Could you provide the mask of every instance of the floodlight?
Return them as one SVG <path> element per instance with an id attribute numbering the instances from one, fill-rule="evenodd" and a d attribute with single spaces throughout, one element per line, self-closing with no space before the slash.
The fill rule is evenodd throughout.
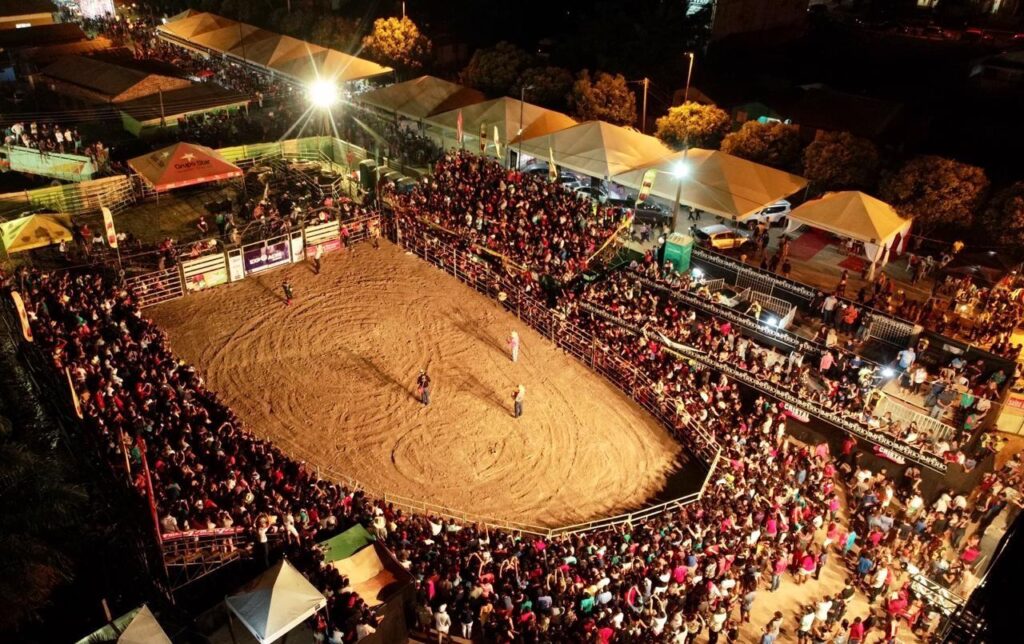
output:
<path id="1" fill-rule="evenodd" d="M 881 375 L 885 378 L 889 378 L 894 377 L 895 373 L 893 369 L 889 367 L 882 368 Z"/>
<path id="2" fill-rule="evenodd" d="M 769 326 L 776 327 L 778 326 L 779 322 L 778 318 L 772 316 L 767 319 L 767 323 Z"/>
<path id="3" fill-rule="evenodd" d="M 699 279 L 703 277 L 703 271 L 699 268 L 693 268 L 692 271 L 692 275 L 695 279 Z"/>
<path id="4" fill-rule="evenodd" d="M 338 86 L 333 82 L 323 79 L 319 79 L 312 83 L 308 88 L 308 97 L 310 101 L 315 107 L 322 108 L 327 108 L 338 102 L 340 97 Z"/>
<path id="5" fill-rule="evenodd" d="M 678 162 L 673 166 L 672 173 L 677 179 L 681 179 L 687 177 L 690 171 L 690 168 L 688 164 L 682 162 Z"/>

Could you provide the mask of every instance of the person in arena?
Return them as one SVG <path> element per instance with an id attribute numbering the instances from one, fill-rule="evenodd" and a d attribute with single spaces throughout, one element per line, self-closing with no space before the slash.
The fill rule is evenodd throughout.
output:
<path id="1" fill-rule="evenodd" d="M 285 279 L 282 283 L 281 287 L 284 295 L 285 301 L 286 306 L 290 306 L 294 298 L 294 294 L 292 286 L 289 280 Z"/>
<path id="2" fill-rule="evenodd" d="M 520 338 L 518 333 L 514 330 L 512 330 L 507 341 L 510 351 L 510 356 L 513 363 L 517 362 L 519 356 L 520 346 Z"/>
<path id="3" fill-rule="evenodd" d="M 517 418 L 521 417 L 523 412 L 523 404 L 525 397 L 525 389 L 524 385 L 520 384 L 512 391 L 513 408 L 513 416 Z"/>
<path id="4" fill-rule="evenodd" d="M 421 370 L 416 380 L 418 396 L 420 401 L 424 406 L 429 405 L 430 401 L 431 385 L 431 379 L 425 370 Z"/>

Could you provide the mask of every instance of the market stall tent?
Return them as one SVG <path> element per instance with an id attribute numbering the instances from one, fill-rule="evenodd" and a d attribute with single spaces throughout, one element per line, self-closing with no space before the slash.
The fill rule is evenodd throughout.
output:
<path id="1" fill-rule="evenodd" d="M 691 149 L 685 152 L 678 152 L 657 162 L 638 167 L 614 177 L 615 182 L 634 189 L 640 189 L 646 170 L 653 169 L 657 172 L 651 193 L 670 201 L 675 201 L 677 192 L 680 196 L 680 203 L 722 217 L 736 221 L 742 221 L 768 205 L 789 196 L 806 187 L 807 181 L 801 177 L 715 150 Z M 685 164 L 688 172 L 681 180 L 673 174 L 679 164 Z M 683 188 L 679 192 L 680 180 Z"/>
<path id="2" fill-rule="evenodd" d="M 601 121 L 589 121 L 565 128 L 532 136 L 530 128 L 524 128 L 522 148 L 524 153 L 545 160 L 553 155 L 556 166 L 593 177 L 607 179 L 636 167 L 655 163 L 673 154 L 672 150 L 653 137 L 629 128 L 614 125 Z"/>
<path id="3" fill-rule="evenodd" d="M 865 247 L 865 254 L 870 261 L 872 273 L 876 264 L 885 264 L 891 255 L 903 249 L 913 220 L 900 216 L 892 206 L 878 199 L 859 191 L 832 192 L 801 205 L 790 213 L 787 232 L 794 231 L 802 225 L 806 225 L 862 242 Z"/>
<path id="4" fill-rule="evenodd" d="M 482 92 L 432 76 L 426 75 L 410 80 L 394 84 L 367 92 L 358 96 L 355 100 L 360 104 L 416 120 L 424 119 L 433 115 L 484 102 L 486 98 Z"/>
<path id="5" fill-rule="evenodd" d="M 95 642 L 115 642 L 119 644 L 172 644 L 170 639 L 148 607 L 145 604 L 115 619 L 108 624 L 80 640 L 75 644 L 91 644 Z"/>
<path id="6" fill-rule="evenodd" d="M 129 166 L 139 174 L 145 182 L 158 192 L 191 185 L 237 177 L 243 174 L 242 170 L 233 164 L 225 160 L 215 151 L 207 147 L 189 143 L 180 142 L 176 144 L 127 161 Z"/>
<path id="7" fill-rule="evenodd" d="M 326 606 L 327 600 L 311 583 L 286 560 L 282 560 L 250 583 L 239 592 L 224 599 L 228 608 L 261 644 L 267 644 L 285 635 L 308 618 Z"/>
<path id="8" fill-rule="evenodd" d="M 0 241 L 4 250 L 8 255 L 18 252 L 30 250 L 73 239 L 71 219 L 70 215 L 62 214 L 33 214 L 0 224 Z"/>

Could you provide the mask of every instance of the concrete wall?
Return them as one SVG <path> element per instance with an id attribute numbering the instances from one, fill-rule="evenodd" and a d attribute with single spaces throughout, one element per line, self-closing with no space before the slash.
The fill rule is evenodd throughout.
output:
<path id="1" fill-rule="evenodd" d="M 36 26 L 54 24 L 53 14 L 47 13 L 32 14 L 17 16 L 4 16 L 0 17 L 0 30 L 18 28 L 18 25 L 25 25 L 26 23 L 32 26 Z M 4 5 L 0 2 L 0 9 Z"/>

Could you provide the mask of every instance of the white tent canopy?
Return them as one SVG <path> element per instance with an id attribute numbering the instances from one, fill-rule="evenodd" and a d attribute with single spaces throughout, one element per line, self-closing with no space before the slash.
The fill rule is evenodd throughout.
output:
<path id="1" fill-rule="evenodd" d="M 913 220 L 900 216 L 892 206 L 885 202 L 859 191 L 830 192 L 820 198 L 802 204 L 790 213 L 787 233 L 804 224 L 863 242 L 865 246 L 865 255 L 873 262 L 886 262 L 894 244 L 904 246 Z"/>
<path id="2" fill-rule="evenodd" d="M 238 618 L 261 644 L 272 642 L 286 634 L 326 605 L 326 598 L 300 573 L 287 560 L 283 560 L 250 583 L 237 594 L 227 597 L 225 602 L 230 611 Z"/>
<path id="3" fill-rule="evenodd" d="M 538 136 L 570 127 L 576 124 L 575 120 L 565 114 L 507 97 L 502 97 L 437 114 L 427 118 L 426 123 L 440 130 L 449 141 L 455 137 L 460 112 L 462 114 L 465 145 L 466 149 L 475 150 L 480 142 L 481 127 L 484 131 L 484 144 L 493 153 L 493 141 L 495 128 L 497 128 L 499 144 L 503 152 L 517 136 L 521 120 L 524 134 L 534 132 Z"/>
<path id="4" fill-rule="evenodd" d="M 806 187 L 807 181 L 801 177 L 715 150 L 692 149 L 687 152 L 678 152 L 656 163 L 638 167 L 614 177 L 614 181 L 630 188 L 640 189 L 645 171 L 652 168 L 657 171 L 652 194 L 671 201 L 675 200 L 680 180 L 672 172 L 684 159 L 688 170 L 682 181 L 681 203 L 718 216 L 742 221 L 763 208 Z"/>
<path id="5" fill-rule="evenodd" d="M 133 618 L 117 640 L 117 644 L 171 644 L 171 641 L 147 606 L 143 605 Z"/>
<path id="6" fill-rule="evenodd" d="M 486 101 L 485 96 L 479 91 L 432 76 L 427 75 L 407 81 L 390 85 L 361 94 L 354 99 L 359 103 L 389 112 L 393 112 L 412 119 L 423 119 L 432 115 Z"/>
<path id="7" fill-rule="evenodd" d="M 526 131 L 522 147 L 524 154 L 547 160 L 553 154 L 556 166 L 593 177 L 607 179 L 642 165 L 655 163 L 672 155 L 672 151 L 657 139 L 634 130 L 600 121 L 588 121 L 561 130 L 530 138 Z"/>

